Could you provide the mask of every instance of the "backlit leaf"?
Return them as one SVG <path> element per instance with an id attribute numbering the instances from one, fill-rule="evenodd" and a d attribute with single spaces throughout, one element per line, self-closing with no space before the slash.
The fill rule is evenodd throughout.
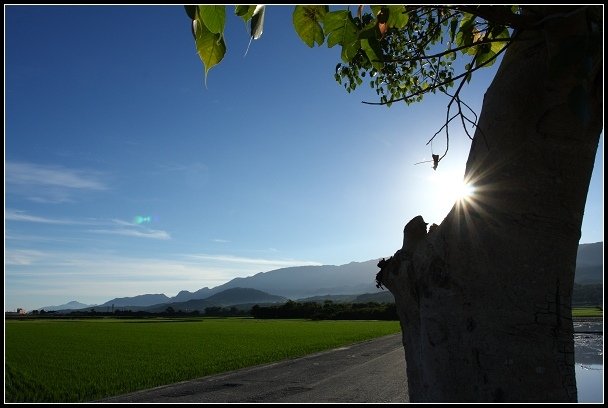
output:
<path id="1" fill-rule="evenodd" d="M 325 15 L 328 11 L 328 6 L 324 5 L 296 5 L 292 17 L 294 27 L 298 35 L 308 46 L 312 48 L 316 42 L 319 46 L 323 44 L 324 40 L 324 33 L 321 24 Z"/>
<path id="2" fill-rule="evenodd" d="M 196 30 L 195 34 L 196 42 L 195 40 L 197 52 L 204 65 L 205 73 L 205 84 L 206 86 L 207 75 L 208 71 L 222 60 L 226 52 L 226 46 L 222 35 L 218 33 L 212 33 L 202 22 L 199 16 L 196 21 Z"/>
<path id="3" fill-rule="evenodd" d="M 323 28 L 325 36 L 327 36 L 327 44 L 330 48 L 337 44 L 344 46 L 348 46 L 351 45 L 358 40 L 357 28 L 351 15 L 348 10 L 338 10 L 340 11 L 329 12 L 325 14 L 323 21 Z"/>
<path id="4" fill-rule="evenodd" d="M 218 34 L 223 34 L 224 30 L 225 22 L 225 6 L 209 5 L 198 5 L 198 13 L 202 21 L 211 33 Z"/>
<path id="5" fill-rule="evenodd" d="M 341 57 L 344 62 L 348 62 L 352 60 L 357 54 L 361 48 L 361 43 L 358 41 L 356 41 L 349 45 L 343 45 L 341 55 Z"/>
<path id="6" fill-rule="evenodd" d="M 383 66 L 382 57 L 382 51 L 380 46 L 375 38 L 364 38 L 360 40 L 361 46 L 368 58 L 373 67 L 378 70 L 382 70 Z"/>
<path id="7" fill-rule="evenodd" d="M 250 20 L 256 7 L 256 5 L 237 5 L 235 8 L 235 14 L 240 17 L 246 22 Z"/>
<path id="8" fill-rule="evenodd" d="M 388 8 L 389 13 L 387 22 L 389 27 L 393 27 L 399 29 L 404 28 L 407 24 L 409 20 L 409 15 L 405 11 L 404 6 L 400 5 L 389 5 Z"/>

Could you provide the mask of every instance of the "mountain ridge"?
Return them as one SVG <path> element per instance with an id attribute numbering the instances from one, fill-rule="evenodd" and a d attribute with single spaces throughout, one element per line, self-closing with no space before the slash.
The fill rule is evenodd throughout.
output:
<path id="1" fill-rule="evenodd" d="M 167 307 L 171 304 L 183 303 L 193 300 L 204 300 L 214 295 L 233 288 L 245 288 L 258 290 L 272 296 L 278 296 L 295 300 L 315 297 L 348 295 L 354 297 L 361 294 L 370 294 L 383 292 L 375 286 L 374 276 L 378 270 L 377 263 L 379 258 L 361 262 L 352 262 L 341 265 L 323 265 L 287 267 L 264 272 L 260 272 L 248 277 L 237 277 L 223 284 L 212 288 L 204 287 L 193 292 L 183 290 L 173 297 L 169 297 L 163 294 L 147 294 L 113 299 L 95 307 L 137 307 L 143 308 L 160 305 Z M 580 244 L 577 253 L 577 264 L 575 276 L 575 284 L 594 284 L 603 283 L 603 241 L 594 243 Z M 58 310 L 53 305 L 43 310 Z"/>

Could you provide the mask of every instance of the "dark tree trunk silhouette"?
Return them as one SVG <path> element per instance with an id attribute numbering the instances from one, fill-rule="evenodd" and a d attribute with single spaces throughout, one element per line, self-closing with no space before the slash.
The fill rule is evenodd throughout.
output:
<path id="1" fill-rule="evenodd" d="M 570 104 L 573 89 L 580 89 L 579 63 L 561 66 L 556 74 L 550 62 L 565 42 L 577 36 L 587 38 L 591 29 L 585 16 L 592 9 L 545 21 L 543 29 L 525 31 L 507 51 L 494 80 L 487 92 L 467 163 L 465 178 L 476 186 L 475 198 L 456 204 L 441 224 L 430 233 L 415 233 L 415 219 L 409 224 L 403 248 L 387 261 L 380 263 L 379 281 L 394 294 L 402 327 L 410 401 L 459 402 L 491 401 L 498 402 L 577 402 L 571 303 L 576 257 L 587 194 L 602 127 L 603 92 L 602 83 L 603 60 L 587 73 L 579 106 L 587 107 L 587 115 L 576 115 Z"/>

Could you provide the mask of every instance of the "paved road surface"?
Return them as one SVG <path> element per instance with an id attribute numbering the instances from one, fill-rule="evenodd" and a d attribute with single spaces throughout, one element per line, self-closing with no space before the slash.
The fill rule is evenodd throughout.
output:
<path id="1" fill-rule="evenodd" d="M 400 333 L 352 345 L 295 359 L 220 374 L 105 399 L 97 402 L 134 403 L 254 402 L 344 403 L 349 402 L 408 402 L 404 355 Z"/>

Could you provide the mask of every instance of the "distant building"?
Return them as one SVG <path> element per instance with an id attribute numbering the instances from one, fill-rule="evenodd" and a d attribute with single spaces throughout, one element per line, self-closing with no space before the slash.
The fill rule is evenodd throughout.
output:
<path id="1" fill-rule="evenodd" d="M 5 312 L 5 315 L 8 316 L 13 316 L 24 315 L 26 314 L 26 310 L 22 308 L 17 308 L 17 310 L 15 311 L 11 311 Z"/>

